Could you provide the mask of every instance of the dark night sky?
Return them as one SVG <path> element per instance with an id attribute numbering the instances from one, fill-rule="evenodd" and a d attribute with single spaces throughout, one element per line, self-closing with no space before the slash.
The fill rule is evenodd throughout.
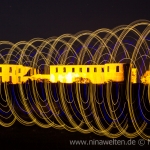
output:
<path id="1" fill-rule="evenodd" d="M 23 40 L 28 41 L 34 38 L 40 37 L 45 39 L 53 36 L 59 36 L 63 34 L 68 33 L 74 34 L 80 31 L 85 30 L 89 30 L 94 31 L 101 28 L 109 28 L 111 29 L 117 26 L 125 24 L 129 24 L 136 20 L 143 19 L 150 20 L 150 0 L 79 0 L 15 0 L 0 0 L 0 41 L 10 41 L 15 43 Z M 74 133 L 70 133 L 65 130 L 59 131 L 61 130 L 56 131 L 52 129 L 43 129 L 36 126 L 31 127 L 31 129 L 27 128 L 19 128 L 17 125 L 11 128 L 7 128 L 5 131 L 4 128 L 0 128 L 1 137 L 0 135 L 1 147 L 3 143 L 6 150 L 6 146 L 11 147 L 8 149 L 13 149 L 12 146 L 13 143 L 15 148 L 18 144 L 21 150 L 25 146 L 39 147 L 40 142 L 42 149 L 47 146 L 47 150 L 51 146 L 60 146 L 59 150 L 64 148 L 65 144 L 69 146 L 69 138 L 72 139 L 102 139 L 106 138 L 96 136 L 92 134 L 84 135 L 78 132 Z M 91 149 L 94 147 L 88 147 Z M 100 150 L 101 146 L 98 147 Z M 76 149 L 78 147 L 73 147 Z M 84 148 L 84 146 L 80 148 Z"/>
<path id="2" fill-rule="evenodd" d="M 76 1 L 70 0 L 59 0 L 55 1 L 49 0 L 17 0 L 1 0 L 0 7 L 0 40 L 5 40 L 9 41 L 16 42 L 23 40 L 29 40 L 33 38 L 39 37 L 44 38 L 48 38 L 52 36 L 60 36 L 61 34 L 70 33 L 74 34 L 82 30 L 89 30 L 94 31 L 100 28 L 113 28 L 120 25 L 124 24 L 128 24 L 136 20 L 141 19 L 145 19 L 150 20 L 150 1 L 148 0 L 97 0 Z"/>

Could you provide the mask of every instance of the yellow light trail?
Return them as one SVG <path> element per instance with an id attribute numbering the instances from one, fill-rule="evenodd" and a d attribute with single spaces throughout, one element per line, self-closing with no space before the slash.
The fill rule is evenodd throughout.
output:
<path id="1" fill-rule="evenodd" d="M 57 84 L 50 83 L 45 81 L 39 89 L 40 84 L 37 80 L 24 84 L 19 84 L 16 78 L 20 75 L 15 72 L 11 74 L 16 85 L 7 82 L 9 74 L 0 74 L 5 82 L 3 85 L 1 82 L 0 91 L 0 125 L 6 127 L 12 126 L 16 120 L 27 127 L 35 124 L 43 128 L 47 128 L 52 127 L 58 129 L 65 129 L 71 132 L 79 131 L 86 134 L 92 132 L 101 136 L 106 136 L 110 138 L 117 138 L 123 135 L 128 138 L 134 138 L 138 136 L 142 137 L 144 139 L 150 139 L 150 135 L 146 131 L 148 127 L 150 119 L 143 111 L 143 106 L 149 114 L 150 90 L 150 79 L 145 77 L 148 72 L 143 75 L 142 71 L 146 71 L 145 58 L 149 59 L 150 55 L 150 51 L 149 47 L 150 41 L 150 21 L 146 20 L 139 20 L 127 25 L 119 26 L 111 30 L 105 28 L 99 29 L 93 32 L 89 31 L 82 31 L 74 35 L 69 34 L 65 34 L 58 37 L 52 37 L 47 39 L 37 38 L 27 41 L 21 41 L 17 43 L 13 43 L 8 41 L 0 41 L 0 60 L 7 71 L 10 66 L 7 64 L 18 64 L 11 67 L 19 67 L 23 69 L 23 66 L 27 66 L 25 72 L 32 68 L 39 70 L 41 66 L 50 66 L 50 68 L 55 67 L 52 74 L 46 76 L 46 70 L 45 68 L 43 78 L 45 79 L 49 78 L 50 81 L 57 82 Z M 66 74 L 60 73 L 56 75 L 55 71 L 56 67 L 65 66 L 67 70 L 68 68 L 74 65 L 79 69 L 80 67 L 95 66 L 99 65 L 99 69 L 107 70 L 108 65 L 113 67 L 115 63 L 121 64 L 124 63 L 129 63 L 133 66 L 129 66 L 129 71 L 124 83 L 126 86 L 123 97 L 120 84 L 115 88 L 117 89 L 118 87 L 117 98 L 114 98 L 114 94 L 112 91 L 115 85 L 111 81 L 105 84 L 101 81 L 113 79 L 117 79 L 118 82 L 123 79 L 115 74 L 109 74 L 104 71 L 105 79 L 100 80 L 100 79 L 104 77 L 97 73 L 86 74 L 78 72 L 79 73 L 66 72 Z M 131 79 L 131 74 L 136 77 L 136 69 L 137 67 L 137 76 L 141 78 L 143 89 L 142 94 L 147 87 L 147 101 L 146 103 L 142 96 L 137 102 L 133 95 L 134 83 L 136 82 L 136 78 Z M 89 83 L 87 85 L 79 83 L 69 84 L 76 81 L 73 79 L 87 78 L 93 80 L 93 84 Z M 143 117 L 143 119 L 139 120 L 135 111 L 136 110 L 134 104 L 138 102 L 142 105 L 139 110 Z M 102 91 L 101 100 L 97 98 L 99 87 Z M 131 132 L 128 130 L 131 124 L 135 131 Z M 23 73 L 20 74 L 21 78 L 28 79 Z M 128 39 L 132 39 L 134 43 L 127 42 Z M 33 76 L 32 77 L 42 78 L 42 75 Z M 113 128 L 117 129 L 115 133 L 113 132 Z M 143 64 L 139 66 L 139 60 Z M 126 101 L 121 100 L 122 98 L 126 98 Z M 99 84 L 94 84 L 98 82 L 98 77 L 99 77 Z M 134 67 L 132 72 L 130 67 Z"/>

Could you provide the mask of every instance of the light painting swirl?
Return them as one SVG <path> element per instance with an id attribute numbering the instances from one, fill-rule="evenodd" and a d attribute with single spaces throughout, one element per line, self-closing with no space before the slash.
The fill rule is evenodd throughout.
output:
<path id="1" fill-rule="evenodd" d="M 5 81 L 0 83 L 0 122 L 1 126 L 8 127 L 12 126 L 16 120 L 26 126 L 31 126 L 35 124 L 43 128 L 47 128 L 52 127 L 58 129 L 65 129 L 71 132 L 79 131 L 86 134 L 92 132 L 101 136 L 106 136 L 110 138 L 117 138 L 123 135 L 128 138 L 134 138 L 138 136 L 142 137 L 144 139 L 150 139 L 148 132 L 150 124 L 150 76 L 143 76 L 144 73 L 149 70 L 150 44 L 150 21 L 144 20 L 139 20 L 127 25 L 119 26 L 111 30 L 104 28 L 97 30 L 93 32 L 89 31 L 83 31 L 74 35 L 70 34 L 65 34 L 58 37 L 52 37 L 47 39 L 37 38 L 27 41 L 21 41 L 17 43 L 13 43 L 8 41 L 0 41 L 0 63 L 2 67 L 2 71 L 6 69 L 11 64 L 33 68 L 33 76 L 35 70 L 39 79 L 31 78 L 20 84 L 11 84 Z M 51 65 L 56 67 L 62 65 L 66 66 L 75 65 L 80 67 L 85 66 L 115 64 L 132 64 L 132 68 L 137 68 L 137 83 L 131 83 L 131 70 L 129 69 L 123 82 L 114 82 L 112 81 L 97 84 L 89 82 L 87 78 L 88 83 L 75 82 L 71 83 L 58 82 L 54 83 L 50 81 L 56 77 L 51 75 Z M 100 75 L 90 73 L 91 79 L 102 78 Z M 10 76 L 13 71 L 8 74 L 2 74 L 2 79 L 6 76 Z M 67 74 L 66 80 L 70 78 L 71 74 Z M 23 75 L 24 79 L 28 79 L 28 75 Z M 50 74 L 52 78 L 49 81 L 45 78 L 50 78 Z M 50 73 L 48 75 L 49 69 L 46 68 L 50 68 Z M 58 79 L 63 78 L 61 75 Z M 98 70 L 94 69 L 94 73 Z M 41 78 L 43 73 L 43 78 Z"/>

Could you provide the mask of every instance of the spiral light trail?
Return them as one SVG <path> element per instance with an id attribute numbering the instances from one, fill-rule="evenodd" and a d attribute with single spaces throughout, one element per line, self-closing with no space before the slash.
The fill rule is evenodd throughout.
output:
<path id="1" fill-rule="evenodd" d="M 89 31 L 83 31 L 73 35 L 69 34 L 65 34 L 58 37 L 52 37 L 47 39 L 37 38 L 27 41 L 21 41 L 15 44 L 8 41 L 0 41 L 0 64 L 14 64 L 33 67 L 41 70 L 44 66 L 59 65 L 100 65 L 108 63 L 131 63 L 133 67 L 137 68 L 138 82 L 136 85 L 131 83 L 129 75 L 124 84 L 111 82 L 104 84 L 86 84 L 74 83 L 70 84 L 58 83 L 57 84 L 45 82 L 29 81 L 30 82 L 15 85 L 6 82 L 0 86 L 1 95 L 0 104 L 0 122 L 1 126 L 8 127 L 12 126 L 17 119 L 22 125 L 31 126 L 35 124 L 41 127 L 46 128 L 52 127 L 58 129 L 65 129 L 72 132 L 78 131 L 84 133 L 88 133 L 92 132 L 101 136 L 106 136 L 110 138 L 116 138 L 122 135 L 128 138 L 133 138 L 140 136 L 144 139 L 150 139 L 148 132 L 150 121 L 149 112 L 150 114 L 150 84 L 144 84 L 140 83 L 140 78 L 147 69 L 146 61 L 149 60 L 150 54 L 150 21 L 144 20 L 139 20 L 127 25 L 119 26 L 111 30 L 104 28 L 97 30 L 93 32 Z"/>

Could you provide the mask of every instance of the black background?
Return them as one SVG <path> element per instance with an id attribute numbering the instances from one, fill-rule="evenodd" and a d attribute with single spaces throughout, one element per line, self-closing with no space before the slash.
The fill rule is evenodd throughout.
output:
<path id="1" fill-rule="evenodd" d="M 44 38 L 48 38 L 54 36 L 59 36 L 63 34 L 68 33 L 74 34 L 80 31 L 85 30 L 89 30 L 94 31 L 101 28 L 109 28 L 111 29 L 117 26 L 121 25 L 128 24 L 136 20 L 143 19 L 149 20 L 150 18 L 149 10 L 150 2 L 147 0 L 141 1 L 143 0 L 92 0 L 80 1 L 58 0 L 52 1 L 54 0 L 27 0 L 1 0 L 0 5 L 0 40 L 4 40 L 14 42 L 25 40 L 27 41 L 37 37 Z"/>
<path id="2" fill-rule="evenodd" d="M 143 19 L 150 20 L 150 1 L 148 0 L 85 0 L 76 1 L 70 0 L 15 0 L 0 0 L 0 41 L 10 41 L 15 43 L 23 40 L 28 41 L 34 38 L 40 37 L 45 39 L 53 36 L 59 36 L 63 34 L 68 33 L 74 34 L 80 31 L 85 30 L 89 30 L 94 31 L 101 28 L 109 28 L 111 29 L 117 26 L 130 23 L 136 20 Z M 72 133 L 65 130 L 58 130 L 51 128 L 47 129 L 43 129 L 37 126 L 27 127 L 23 126 L 16 122 L 14 126 L 7 128 L 0 127 L 0 142 L 1 148 L 6 149 L 53 149 L 58 149 L 56 148 L 63 149 L 68 146 L 71 149 L 92 149 L 99 148 L 97 149 L 106 148 L 117 148 L 119 149 L 124 147 L 125 149 L 130 148 L 134 148 L 134 146 L 111 146 L 87 146 L 89 147 L 83 146 L 78 147 L 76 146 L 69 146 L 69 140 L 76 139 L 81 139 L 85 140 L 94 139 L 108 139 L 108 138 L 95 135 L 92 133 L 87 135 L 76 132 L 77 133 Z M 122 137 L 118 139 L 125 139 Z"/>

